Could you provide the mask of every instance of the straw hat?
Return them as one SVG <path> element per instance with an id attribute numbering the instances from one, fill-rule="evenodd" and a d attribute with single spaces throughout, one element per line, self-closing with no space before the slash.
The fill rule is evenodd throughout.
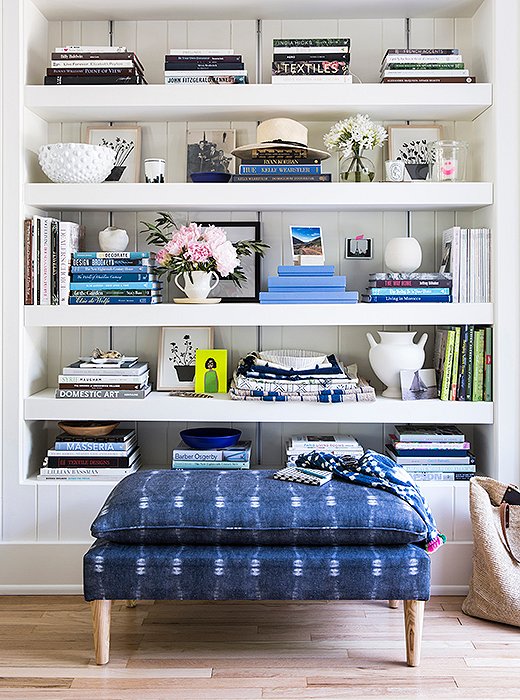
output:
<path id="1" fill-rule="evenodd" d="M 303 148 L 307 149 L 308 157 L 323 160 L 330 157 L 330 154 L 324 151 L 308 147 L 308 130 L 304 125 L 292 119 L 286 118 L 275 118 L 264 121 L 257 126 L 257 143 L 241 146 L 233 150 L 232 154 L 241 158 L 251 158 L 253 150 L 276 148 Z"/>

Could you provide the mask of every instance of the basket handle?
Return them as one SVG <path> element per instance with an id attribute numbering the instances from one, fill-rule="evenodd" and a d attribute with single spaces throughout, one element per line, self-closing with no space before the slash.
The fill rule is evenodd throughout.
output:
<path id="1" fill-rule="evenodd" d="M 518 564 L 520 564 L 520 560 L 514 554 L 510 545 L 508 537 L 508 532 L 510 520 L 510 504 L 502 502 L 499 507 L 499 512 L 502 531 L 506 548 L 512 559 Z"/>

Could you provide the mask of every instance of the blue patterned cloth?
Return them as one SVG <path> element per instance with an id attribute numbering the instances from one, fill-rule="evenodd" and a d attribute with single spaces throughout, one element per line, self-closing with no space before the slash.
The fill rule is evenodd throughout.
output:
<path id="1" fill-rule="evenodd" d="M 295 461 L 297 466 L 325 469 L 332 471 L 341 478 L 353 483 L 385 491 L 396 495 L 412 507 L 423 520 L 427 529 L 426 548 L 430 554 L 446 541 L 445 536 L 439 533 L 432 513 L 418 486 L 408 472 L 387 456 L 368 450 L 356 464 L 352 460 L 321 452 L 312 452 L 298 457 Z"/>

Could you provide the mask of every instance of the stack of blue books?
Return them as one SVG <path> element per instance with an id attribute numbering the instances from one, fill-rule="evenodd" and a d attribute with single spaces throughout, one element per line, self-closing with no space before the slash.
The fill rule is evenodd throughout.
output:
<path id="1" fill-rule="evenodd" d="M 153 304 L 162 302 L 162 282 L 158 281 L 154 252 L 75 252 L 72 258 L 69 304 L 95 304 L 99 305 L 126 304 Z"/>
<path id="2" fill-rule="evenodd" d="M 415 303 L 419 302 L 430 303 L 449 303 L 453 302 L 452 291 L 452 273 L 421 272 L 407 273 L 381 273 L 372 273 L 369 277 L 369 285 L 366 290 L 366 294 L 362 294 L 362 301 L 370 303 Z"/>
<path id="3" fill-rule="evenodd" d="M 268 277 L 268 291 L 259 293 L 260 303 L 269 304 L 346 304 L 358 302 L 358 292 L 346 292 L 346 276 L 336 276 L 334 266 L 278 266 L 278 277 Z"/>

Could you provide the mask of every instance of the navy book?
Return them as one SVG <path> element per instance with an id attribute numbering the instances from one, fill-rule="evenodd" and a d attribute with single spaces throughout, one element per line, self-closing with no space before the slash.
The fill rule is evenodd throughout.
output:
<path id="1" fill-rule="evenodd" d="M 93 273 L 89 272 L 73 273 L 71 277 L 71 282 L 152 282 L 157 280 L 157 276 L 146 272 L 144 273 L 127 273 L 107 271 L 108 272 Z"/>

